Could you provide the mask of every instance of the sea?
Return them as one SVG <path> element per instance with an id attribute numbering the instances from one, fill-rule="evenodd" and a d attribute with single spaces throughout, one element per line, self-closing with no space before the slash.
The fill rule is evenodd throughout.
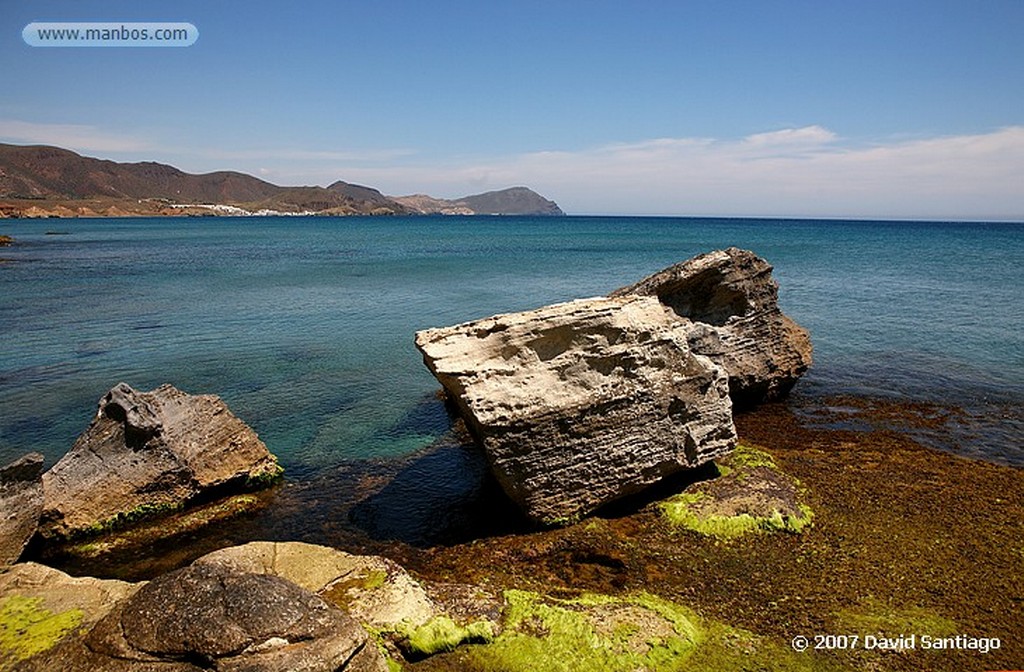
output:
<path id="1" fill-rule="evenodd" d="M 37 450 L 50 466 L 66 452 L 94 416 L 98 400 L 119 381 L 146 391 L 168 382 L 190 393 L 216 393 L 260 435 L 296 483 L 351 463 L 402 459 L 428 449 L 451 431 L 451 421 L 414 343 L 415 331 L 582 297 L 602 295 L 692 256 L 730 246 L 750 249 L 773 264 L 783 310 L 811 332 L 815 363 L 787 401 L 814 423 L 816 408 L 842 409 L 852 398 L 912 403 L 954 411 L 921 439 L 938 450 L 1024 467 L 1024 223 L 612 217 L 320 217 L 5 220 L 0 229 L 17 243 L 0 251 L 0 465 Z"/>

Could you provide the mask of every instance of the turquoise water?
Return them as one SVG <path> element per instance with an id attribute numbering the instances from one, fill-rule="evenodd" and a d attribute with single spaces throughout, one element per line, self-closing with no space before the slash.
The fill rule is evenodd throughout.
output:
<path id="1" fill-rule="evenodd" d="M 0 333 L 0 464 L 37 449 L 53 464 L 88 424 L 103 393 L 120 380 L 146 390 L 168 381 L 191 393 L 217 393 L 257 431 L 297 480 L 353 459 L 405 456 L 432 443 L 448 429 L 448 419 L 434 395 L 437 387 L 412 344 L 415 330 L 607 292 L 695 254 L 731 245 L 752 249 L 775 265 L 783 309 L 812 332 L 816 365 L 796 388 L 793 404 L 812 404 L 837 394 L 891 397 L 963 406 L 973 420 L 948 449 L 1024 465 L 1024 226 L 1019 224 L 624 218 L 453 217 L 449 218 L 334 218 L 7 220 L 0 229 L 19 243 L 0 250 Z"/>

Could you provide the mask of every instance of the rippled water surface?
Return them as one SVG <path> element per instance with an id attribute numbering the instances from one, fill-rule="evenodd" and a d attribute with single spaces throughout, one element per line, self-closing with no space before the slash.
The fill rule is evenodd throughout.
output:
<path id="1" fill-rule="evenodd" d="M 892 397 L 960 406 L 949 432 L 959 452 L 1024 465 L 1024 269 L 1024 226 L 1013 224 L 625 218 L 452 217 L 448 218 L 231 218 L 5 221 L 0 226 L 18 245 L 0 249 L 0 464 L 31 450 L 43 452 L 51 465 L 89 423 L 99 397 L 119 380 L 147 390 L 167 381 L 191 393 L 217 393 L 257 431 L 295 479 L 309 478 L 347 461 L 408 455 L 433 443 L 450 424 L 412 341 L 415 330 L 607 292 L 695 254 L 731 245 L 751 249 L 774 264 L 784 310 L 812 331 L 816 365 L 796 389 L 795 403 L 806 404 L 837 394 Z"/>

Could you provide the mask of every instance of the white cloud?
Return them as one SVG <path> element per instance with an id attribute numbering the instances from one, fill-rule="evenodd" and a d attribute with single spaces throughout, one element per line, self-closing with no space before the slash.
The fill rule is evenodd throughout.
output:
<path id="1" fill-rule="evenodd" d="M 151 149 L 151 145 L 145 141 L 119 133 L 109 133 L 93 126 L 72 124 L 44 124 L 7 119 L 0 119 L 0 141 L 23 144 L 37 144 L 52 145 L 80 152 L 130 152 Z"/>
<path id="2" fill-rule="evenodd" d="M 446 196 L 460 196 L 478 190 L 524 184 L 555 200 L 568 212 L 585 213 L 944 218 L 997 218 L 1024 219 L 1024 126 L 1013 126 L 982 134 L 880 142 L 867 146 L 854 146 L 824 127 L 812 126 L 747 136 L 736 141 L 701 138 L 665 138 L 629 144 L 614 144 L 576 152 L 550 151 L 503 157 L 467 165 L 337 168 L 344 177 L 379 187 L 387 193 L 421 191 Z"/>
<path id="3" fill-rule="evenodd" d="M 744 139 L 745 143 L 752 146 L 797 146 L 818 145 L 832 142 L 837 139 L 836 134 L 818 125 L 799 128 L 787 129 L 750 135 Z"/>
<path id="4" fill-rule="evenodd" d="M 391 161 L 416 154 L 414 150 L 397 148 L 370 149 L 343 151 L 286 149 L 227 150 L 212 148 L 195 149 L 178 149 L 173 151 L 208 159 L 250 161 L 319 162 L 360 162 L 375 163 Z"/>

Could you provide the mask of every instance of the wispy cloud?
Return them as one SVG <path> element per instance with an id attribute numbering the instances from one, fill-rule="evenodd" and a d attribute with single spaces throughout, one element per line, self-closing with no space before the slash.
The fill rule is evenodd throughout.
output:
<path id="1" fill-rule="evenodd" d="M 731 140 L 704 138 L 664 138 L 628 144 L 613 144 L 580 151 L 549 151 L 503 157 L 467 165 L 348 168 L 347 176 L 398 194 L 413 188 L 450 196 L 470 193 L 475 189 L 526 184 L 557 200 L 567 211 L 603 213 L 982 218 L 1024 218 L 1024 191 L 1020 188 L 1024 169 L 1024 126 L 1013 126 L 979 134 L 854 144 L 820 125 L 761 133 Z"/>
<path id="2" fill-rule="evenodd" d="M 22 144 L 37 144 L 52 145 L 80 152 L 110 152 L 117 153 L 142 151 L 152 149 L 152 145 L 147 141 L 121 133 L 111 133 L 90 125 L 66 124 L 45 124 L 9 119 L 0 119 L 0 141 Z"/>
<path id="3" fill-rule="evenodd" d="M 815 146 L 833 142 L 837 139 L 837 135 L 829 130 L 817 125 L 807 126 L 808 127 L 786 129 L 750 135 L 743 139 L 745 144 L 754 147 L 777 146 Z"/>
<path id="4" fill-rule="evenodd" d="M 268 149 L 237 150 L 210 148 L 203 148 L 194 150 L 184 149 L 173 150 L 179 153 L 198 156 L 208 159 L 272 162 L 276 161 L 295 162 L 341 162 L 378 163 L 392 161 L 415 155 L 416 150 L 399 148 L 367 149 L 340 151 L 268 148 Z"/>

